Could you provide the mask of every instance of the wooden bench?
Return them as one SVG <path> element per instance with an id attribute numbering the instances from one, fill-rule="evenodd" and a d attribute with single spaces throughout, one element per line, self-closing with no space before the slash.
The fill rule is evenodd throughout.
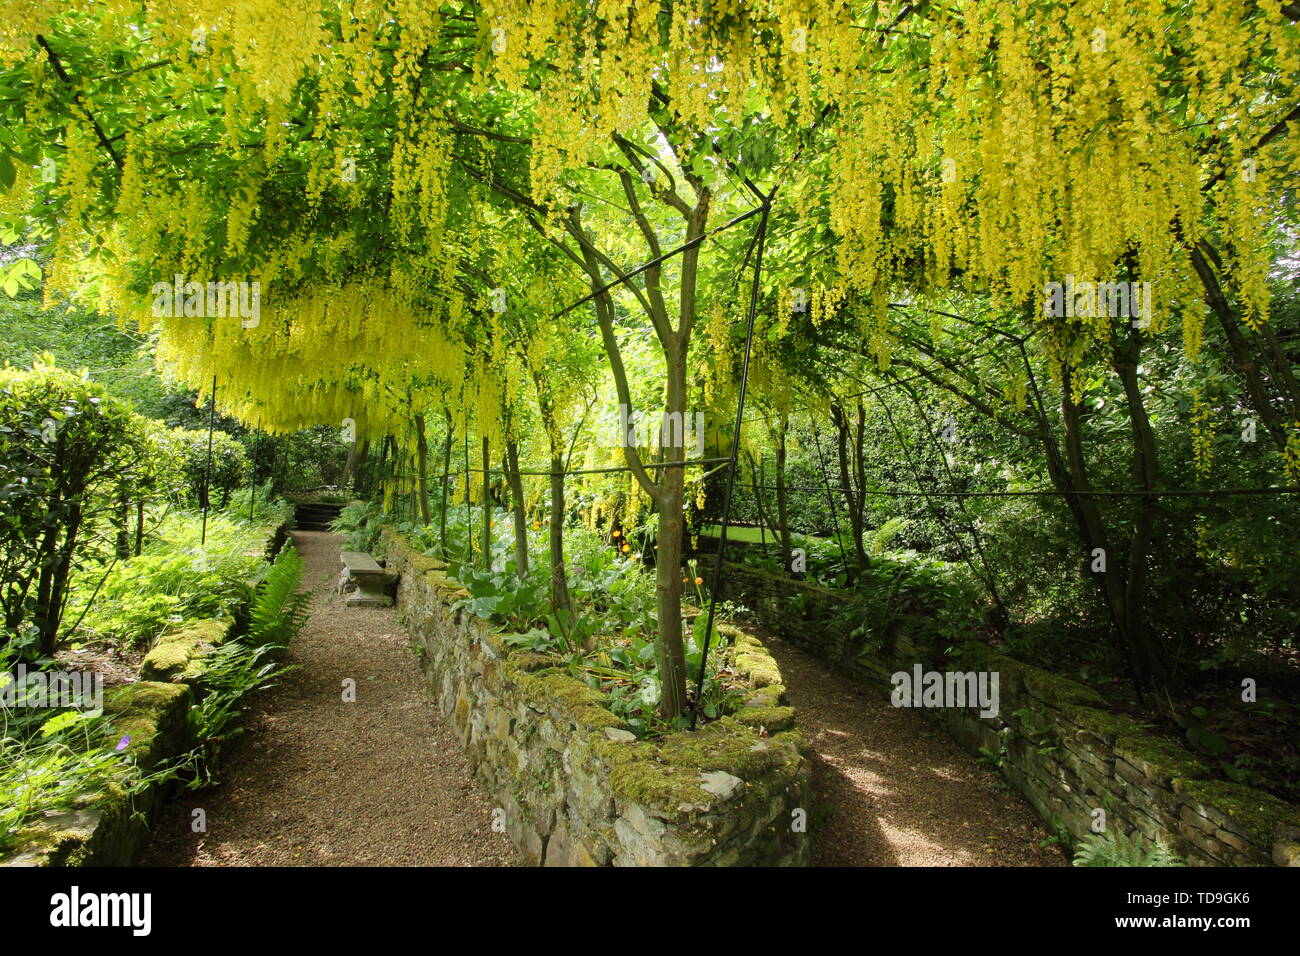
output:
<path id="1" fill-rule="evenodd" d="M 389 574 L 367 553 L 343 551 L 340 555 L 342 567 L 338 588 L 339 593 L 349 593 L 345 605 L 355 607 L 388 607 L 393 605 L 393 600 L 385 591 L 396 579 L 396 575 Z"/>

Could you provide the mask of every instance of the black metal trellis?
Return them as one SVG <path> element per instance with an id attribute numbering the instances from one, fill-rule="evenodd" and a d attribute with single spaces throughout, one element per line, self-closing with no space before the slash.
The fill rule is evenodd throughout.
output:
<path id="1" fill-rule="evenodd" d="M 814 446 L 817 452 L 819 465 L 825 487 L 835 540 L 841 556 L 841 560 L 847 568 L 848 563 L 842 542 L 834 500 L 827 470 L 820 444 L 820 438 L 815 427 L 813 433 Z M 847 497 L 849 490 L 841 487 L 839 491 Z M 794 490 L 817 490 L 810 487 L 807 489 L 797 488 Z M 791 486 L 786 485 L 786 490 L 791 490 Z"/>
<path id="2" fill-rule="evenodd" d="M 755 237 L 755 263 L 750 297 L 744 354 L 728 472 L 726 493 L 714 570 L 714 576 L 694 698 L 692 702 L 690 726 L 694 730 L 698 719 L 719 592 L 737 469 L 753 335 L 767 227 L 774 190 L 766 198 L 761 208 L 762 213 Z"/>
<path id="3" fill-rule="evenodd" d="M 725 458 L 646 464 L 642 463 L 642 469 L 727 464 L 728 479 L 719 546 L 714 571 L 714 579 L 695 694 L 691 709 L 690 728 L 696 727 L 716 609 L 726 545 L 726 535 L 733 498 L 748 376 L 761 275 L 762 257 L 771 206 L 779 185 L 765 196 L 750 184 L 756 196 L 763 199 L 760 205 L 731 219 L 613 279 L 557 312 L 554 317 L 558 318 L 620 285 L 627 285 L 635 277 L 679 254 L 697 246 L 706 239 L 756 216 L 761 217 L 751 248 L 757 250 L 751 289 L 745 346 L 731 454 Z M 561 474 L 574 474 L 633 471 L 630 466 L 566 471 Z M 468 512 L 470 467 L 467 434 L 465 455 L 466 503 Z M 483 469 L 473 469 L 486 476 L 494 472 L 485 461 Z M 552 470 L 519 473 L 552 476 Z"/>

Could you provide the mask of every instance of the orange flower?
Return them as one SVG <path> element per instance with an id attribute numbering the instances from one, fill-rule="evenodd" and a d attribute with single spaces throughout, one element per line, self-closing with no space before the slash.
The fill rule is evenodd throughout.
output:
<path id="1" fill-rule="evenodd" d="M 620 536 L 620 532 L 618 529 L 614 529 L 611 533 L 612 537 L 617 538 Z"/>
<path id="2" fill-rule="evenodd" d="M 695 583 L 697 586 L 703 584 L 703 578 L 698 575 L 695 579 Z"/>
<path id="3" fill-rule="evenodd" d="M 630 547 L 629 545 L 625 543 L 622 547 L 622 552 L 626 553 L 630 551 Z"/>

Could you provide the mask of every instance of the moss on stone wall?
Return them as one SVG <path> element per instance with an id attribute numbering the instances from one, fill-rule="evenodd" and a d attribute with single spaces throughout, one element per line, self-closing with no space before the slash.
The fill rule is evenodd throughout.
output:
<path id="1" fill-rule="evenodd" d="M 127 737 L 125 752 L 146 775 L 192 748 L 186 716 L 195 696 L 191 686 L 202 680 L 204 655 L 234 633 L 237 620 L 228 617 L 196 623 L 160 639 L 142 664 L 140 680 L 104 691 L 104 712 L 112 721 L 110 746 Z M 125 866 L 133 864 L 148 835 L 149 822 L 170 792 L 171 784 L 164 780 L 150 785 L 141 793 L 131 794 L 112 784 L 103 793 L 88 798 L 85 807 L 47 820 L 20 832 L 19 850 L 0 860 L 0 866 Z M 285 525 L 266 529 L 268 557 L 272 557 L 286 539 Z"/>
<path id="2" fill-rule="evenodd" d="M 201 658 L 225 640 L 232 632 L 234 620 L 228 616 L 192 624 L 179 631 L 161 636 L 146 656 L 141 666 L 140 679 L 147 681 L 170 681 L 191 682 L 197 679 L 202 672 Z"/>
<path id="3" fill-rule="evenodd" d="M 549 864 L 646 865 L 774 863 L 807 864 L 811 853 L 810 835 L 790 828 L 790 812 L 807 806 L 809 775 L 805 744 L 794 726 L 794 710 L 786 705 L 779 669 L 760 641 L 740 628 L 722 624 L 718 632 L 733 643 L 735 669 L 753 685 L 737 715 L 710 722 L 694 732 L 681 731 L 639 741 L 606 706 L 602 693 L 570 675 L 560 657 L 511 647 L 482 619 L 449 610 L 462 591 L 440 571 L 421 572 L 409 545 L 388 528 L 389 567 L 400 572 L 399 615 L 421 650 L 436 699 L 455 724 L 476 773 L 505 811 L 507 831 L 526 861 Z"/>
<path id="4" fill-rule="evenodd" d="M 1088 834 L 1092 808 L 1107 807 L 1113 825 L 1163 841 L 1191 863 L 1211 865 L 1300 861 L 1292 834 L 1300 832 L 1300 809 L 1259 790 L 1221 780 L 1202 760 L 1177 741 L 1157 735 L 1127 715 L 1112 713 L 1102 695 L 1081 683 L 1013 659 L 979 641 L 963 642 L 947 657 L 942 646 L 931 643 L 922 622 L 902 620 L 892 643 L 864 653 L 846 643 L 845 636 L 821 625 L 844 605 L 844 595 L 736 565 L 727 565 L 725 597 L 745 603 L 781 635 L 853 677 L 875 684 L 887 684 L 891 673 L 921 664 L 925 670 L 979 670 L 999 673 L 1000 715 L 982 719 L 972 711 L 920 711 L 938 718 L 960 744 L 972 750 L 981 747 L 999 752 L 1003 773 L 1052 825 L 1065 825 L 1076 837 Z"/>

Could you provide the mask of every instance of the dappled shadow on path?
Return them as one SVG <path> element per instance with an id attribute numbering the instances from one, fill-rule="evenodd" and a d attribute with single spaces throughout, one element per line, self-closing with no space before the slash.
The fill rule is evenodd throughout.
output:
<path id="1" fill-rule="evenodd" d="M 1058 849 L 1038 846 L 1049 835 L 1032 809 L 1016 794 L 1010 792 L 938 728 L 913 711 L 892 707 L 886 690 L 833 673 L 827 666 L 787 642 L 765 635 L 764 641 L 778 661 L 798 723 L 814 750 L 813 780 L 815 801 L 808 818 L 814 841 L 814 860 L 817 865 L 926 866 L 1057 866 L 1069 863 Z"/>

